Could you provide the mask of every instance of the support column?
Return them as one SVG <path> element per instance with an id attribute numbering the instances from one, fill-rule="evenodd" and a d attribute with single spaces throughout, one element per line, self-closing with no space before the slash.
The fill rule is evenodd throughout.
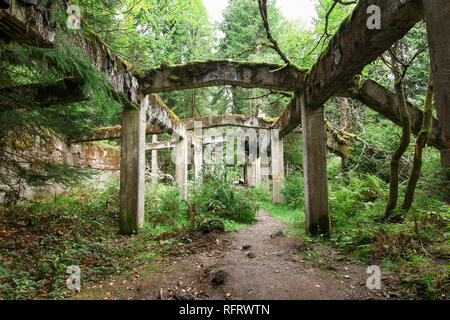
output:
<path id="1" fill-rule="evenodd" d="M 255 184 L 256 186 L 260 186 L 261 184 L 261 158 L 259 157 L 255 159 Z"/>
<path id="2" fill-rule="evenodd" d="M 196 181 L 200 181 L 201 177 L 202 166 L 203 158 L 203 147 L 201 139 L 194 137 L 193 146 L 194 144 L 194 173 L 195 179 Z"/>
<path id="3" fill-rule="evenodd" d="M 247 171 L 246 169 L 247 175 L 247 182 L 249 187 L 254 187 L 256 183 L 255 182 L 255 166 L 254 161 L 247 163 Z M 251 161 L 250 158 L 249 161 Z"/>
<path id="4" fill-rule="evenodd" d="M 194 176 L 196 181 L 200 181 L 202 177 L 203 152 L 203 131 L 202 122 L 200 121 L 195 121 L 194 124 L 194 133 L 192 136 L 192 142 L 194 149 Z"/>
<path id="5" fill-rule="evenodd" d="M 305 203 L 306 225 L 307 232 L 313 235 L 325 234 L 329 231 L 330 227 L 328 193 L 327 168 L 326 163 L 326 142 L 324 118 L 324 112 L 323 107 L 316 110 L 307 107 L 305 101 L 305 97 L 303 93 L 296 93 L 296 101 L 301 104 L 303 148 L 304 184 Z"/>
<path id="6" fill-rule="evenodd" d="M 442 166 L 446 167 L 450 167 L 450 35 L 448 31 L 450 28 L 450 8 L 448 0 L 426 0 L 424 3 L 425 15 L 430 53 L 431 65 L 435 92 L 436 108 L 440 126 L 442 128 L 444 137 L 449 147 L 445 150 L 441 150 L 441 158 Z"/>
<path id="7" fill-rule="evenodd" d="M 187 183 L 188 161 L 188 138 L 184 138 L 178 142 L 175 149 L 176 155 L 176 161 L 175 159 L 176 167 L 176 182 L 180 189 L 184 198 L 186 199 L 187 193 Z"/>
<path id="8" fill-rule="evenodd" d="M 154 184 L 158 183 L 158 151 L 156 150 L 152 150 L 151 153 L 151 171 L 152 175 L 151 179 L 153 185 Z M 158 141 L 158 136 L 156 135 L 152 135 L 152 142 L 154 143 Z"/>
<path id="9" fill-rule="evenodd" d="M 267 187 L 269 183 L 270 167 L 270 160 L 268 154 L 268 150 L 270 142 L 270 130 L 260 129 L 259 132 L 259 156 L 261 163 L 261 178 L 262 184 L 266 185 Z"/>
<path id="10" fill-rule="evenodd" d="M 146 110 L 150 102 L 147 95 L 140 104 L 140 109 L 125 109 L 122 115 L 121 148 L 120 183 L 120 219 L 119 223 L 120 233 L 126 235 L 130 235 L 137 232 L 144 225 L 144 206 L 145 184 L 145 141 L 146 119 Z"/>
<path id="11" fill-rule="evenodd" d="M 273 189 L 273 203 L 280 203 L 284 202 L 284 197 L 281 193 L 281 190 L 284 186 L 284 155 L 283 140 L 279 138 L 279 129 L 271 129 L 271 151 L 272 163 Z"/>

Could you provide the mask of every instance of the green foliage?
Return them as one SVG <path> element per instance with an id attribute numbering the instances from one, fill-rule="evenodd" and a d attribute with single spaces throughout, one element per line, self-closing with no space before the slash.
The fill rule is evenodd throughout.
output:
<path id="1" fill-rule="evenodd" d="M 146 188 L 145 209 L 146 221 L 149 222 L 152 227 L 152 232 L 156 235 L 163 232 L 177 232 L 183 230 L 187 230 L 189 226 L 189 222 L 186 210 L 186 205 L 183 200 L 179 188 L 172 186 L 168 186 L 161 184 L 148 184 Z"/>
<path id="2" fill-rule="evenodd" d="M 205 173 L 201 184 L 193 187 L 190 193 L 190 197 L 189 202 L 194 205 L 198 212 L 212 214 L 212 215 L 242 223 L 252 223 L 256 221 L 256 215 L 257 205 L 250 201 L 245 190 L 235 188 L 230 180 L 226 179 L 224 174 L 225 170 L 219 166 L 214 166 L 211 168 L 205 169 Z"/>
<path id="3" fill-rule="evenodd" d="M 20 203 L 6 210 L 0 210 L 0 254 L 2 258 L 0 262 L 0 296 L 5 299 L 61 298 L 69 294 L 65 284 L 67 266 L 72 265 L 81 266 L 81 282 L 84 287 L 95 281 L 103 280 L 108 275 L 130 270 L 135 261 L 127 258 L 141 250 L 140 238 L 126 238 L 117 235 L 118 231 L 117 223 L 119 207 L 119 182 L 115 180 L 107 183 L 104 191 L 90 186 L 80 189 L 74 189 L 55 199 Z"/>
<path id="4" fill-rule="evenodd" d="M 58 1 L 52 11 L 52 21 L 47 22 L 55 28 L 54 48 L 46 49 L 19 45 L 15 43 L 0 45 L 0 70 L 0 88 L 4 88 L 32 84 L 50 84 L 70 76 L 85 81 L 84 94 L 91 99 L 82 103 L 74 103 L 61 106 L 38 107 L 31 97 L 19 93 L 6 96 L 4 101 L 13 101 L 18 109 L 0 112 L 0 185 L 2 185 L 0 192 L 5 194 L 6 204 L 13 204 L 19 199 L 24 188 L 56 184 L 67 185 L 91 174 L 85 170 L 79 170 L 65 166 L 52 164 L 47 160 L 42 160 L 22 151 L 30 148 L 45 149 L 52 146 L 57 137 L 65 141 L 88 132 L 98 125 L 106 125 L 117 119 L 123 108 L 111 96 L 112 86 L 107 80 L 105 75 L 95 69 L 81 51 L 72 45 L 74 41 L 71 33 L 65 29 L 66 14 Z"/>
<path id="5" fill-rule="evenodd" d="M 269 186 L 262 184 L 262 185 L 251 188 L 248 189 L 247 192 L 250 199 L 259 203 L 266 201 L 272 198 L 272 194 L 270 189 Z"/>
<path id="6" fill-rule="evenodd" d="M 369 264 L 378 264 L 397 273 L 400 279 L 392 289 L 396 288 L 398 297 L 404 299 L 447 299 L 450 282 L 448 267 L 434 253 L 434 248 L 448 245 L 450 210 L 449 204 L 436 199 L 435 184 L 440 182 L 445 193 L 449 186 L 443 184 L 442 178 L 448 170 L 435 170 L 440 158 L 436 152 L 429 150 L 425 156 L 426 160 L 423 173 L 427 178 L 423 179 L 417 191 L 417 201 L 401 223 L 387 223 L 383 221 L 387 189 L 387 183 L 375 175 L 362 172 L 351 172 L 342 173 L 339 161 L 331 159 L 328 166 L 329 181 L 330 212 L 332 228 L 329 238 L 311 238 L 305 233 L 303 199 L 302 192 L 303 186 L 301 173 L 288 174 L 283 191 L 286 201 L 284 205 L 274 205 L 269 202 L 262 203 L 262 207 L 286 223 L 290 232 L 299 236 L 307 243 L 316 243 L 328 245 L 340 251 L 350 253 L 359 259 Z"/>
<path id="7" fill-rule="evenodd" d="M 294 171 L 295 172 L 290 172 L 286 175 L 284 188 L 281 191 L 285 199 L 285 202 L 288 207 L 293 209 L 304 208 L 304 183 L 303 176 L 302 172 Z"/>

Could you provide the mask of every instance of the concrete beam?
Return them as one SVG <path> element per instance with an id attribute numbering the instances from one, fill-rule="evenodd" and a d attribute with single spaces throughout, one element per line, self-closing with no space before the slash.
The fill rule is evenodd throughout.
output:
<path id="1" fill-rule="evenodd" d="M 396 94 L 372 80 L 367 80 L 362 84 L 352 82 L 353 86 L 339 92 L 337 96 L 343 96 L 358 100 L 365 105 L 390 120 L 396 125 L 401 126 L 401 121 L 398 116 L 398 108 Z M 432 128 L 427 141 L 428 145 L 432 146 L 439 150 L 444 150 L 449 147 L 444 137 L 439 121 L 433 117 L 432 124 Z M 417 135 L 420 131 L 422 127 L 423 115 L 423 111 L 407 101 L 407 106 L 411 119 L 411 125 L 412 133 Z M 327 147 L 333 152 L 345 153 L 345 149 L 349 146 L 341 144 L 333 138 L 334 133 L 327 130 Z M 280 129 L 280 136 L 283 137 L 290 132 L 297 133 L 302 133 L 301 127 L 299 126 L 291 130 L 287 120 L 280 118 L 274 126 L 283 125 Z M 297 103 L 294 97 L 286 109 L 291 111 L 295 109 L 295 113 L 296 117 L 301 117 L 301 110 L 290 106 Z M 282 116 L 286 116 L 286 111 Z"/>
<path id="2" fill-rule="evenodd" d="M 95 129 L 89 134 L 75 139 L 75 142 L 89 142 L 107 140 L 112 140 L 121 138 L 121 132 L 122 128 L 119 124 L 119 126 L 108 127 Z M 149 135 L 165 133 L 165 130 L 161 129 L 156 126 L 151 124 L 147 124 L 146 131 L 146 135 Z"/>
<path id="3" fill-rule="evenodd" d="M 29 109 L 47 107 L 53 105 L 66 104 L 88 100 L 84 93 L 84 84 L 82 81 L 74 79 L 66 79 L 55 83 L 45 84 L 32 84 L 9 87 L 0 89 L 0 112 L 4 111 L 20 109 Z"/>
<path id="4" fill-rule="evenodd" d="M 423 18 L 423 11 L 422 0 L 387 1 L 383 0 L 360 0 L 349 17 L 344 20 L 335 35 L 330 40 L 328 45 L 306 76 L 304 83 L 306 95 L 306 103 L 309 108 L 322 108 L 325 102 L 352 81 L 353 77 L 361 72 L 366 65 L 373 61 L 400 39 L 419 21 Z M 298 108 L 298 104 L 291 103 L 280 117 L 280 121 L 274 125 L 282 130 L 282 136 L 296 128 L 301 122 L 301 117 Z M 370 30 L 367 26 L 367 22 L 370 16 L 367 12 L 370 6 L 378 6 L 380 10 L 381 28 Z"/>
<path id="5" fill-rule="evenodd" d="M 157 141 L 152 141 L 152 143 L 146 143 L 146 150 L 151 150 L 158 151 L 156 150 L 175 148 L 178 141 L 174 140 L 159 141 L 155 140 Z M 157 137 L 157 135 L 153 135 L 153 137 Z"/>
<path id="6" fill-rule="evenodd" d="M 303 148 L 304 183 L 306 226 L 307 232 L 313 235 L 326 234 L 330 228 L 328 196 L 328 187 L 326 157 L 326 143 L 325 128 L 323 108 L 316 109 L 314 110 L 306 106 L 304 93 L 297 93 L 297 102 L 300 106 L 302 111 Z"/>
<path id="7" fill-rule="evenodd" d="M 56 31 L 50 28 L 44 16 L 40 10 L 30 10 L 30 6 L 19 0 L 12 0 L 9 9 L 0 11 L 0 39 L 6 42 L 6 43 L 14 41 L 23 44 L 43 48 L 52 48 L 54 39 L 56 35 Z M 25 24 L 24 21 L 34 21 L 34 24 Z"/>
<path id="8" fill-rule="evenodd" d="M 40 10 L 37 5 L 28 3 L 21 0 L 12 0 L 10 9 L 0 11 L 0 38 L 6 41 L 13 41 L 23 44 L 44 48 L 53 48 L 54 46 L 56 31 L 51 25 L 52 15 L 61 10 L 64 11 L 68 4 L 66 0 L 63 0 L 63 7 L 58 4 L 51 10 Z M 134 73 L 131 69 L 131 65 L 121 59 L 111 51 L 109 47 L 95 35 L 90 34 L 87 37 L 83 31 L 79 31 L 71 30 L 73 45 L 84 53 L 94 68 L 105 74 L 113 86 L 115 93 L 125 97 L 136 105 L 140 105 L 142 101 L 138 101 L 139 92 L 139 85 Z"/>
<path id="9" fill-rule="evenodd" d="M 184 139 L 188 139 L 188 134 L 183 122 L 181 122 L 179 118 L 159 99 L 159 97 L 153 94 L 150 94 L 150 106 L 147 112 L 147 119 L 148 123 L 157 127 L 163 128 L 164 132 L 171 134 L 175 132 L 177 134 Z"/>
<path id="10" fill-rule="evenodd" d="M 356 95 L 350 96 L 353 98 L 358 100 L 373 110 L 379 113 L 399 126 L 401 126 L 401 121 L 398 115 L 398 107 L 396 94 L 385 88 L 376 82 L 371 80 L 367 80 L 358 88 Z M 432 146 L 440 150 L 446 149 L 448 146 L 444 138 L 440 123 L 437 119 L 433 117 L 431 131 L 428 137 L 427 143 Z M 413 105 L 409 102 L 406 103 L 411 120 L 411 132 L 417 135 L 420 131 L 422 127 L 423 117 L 423 111 Z"/>
<path id="11" fill-rule="evenodd" d="M 441 158 L 442 166 L 446 167 L 450 167 L 450 36 L 448 30 L 450 30 L 450 7 L 448 1 L 444 0 L 424 0 L 425 15 L 430 53 L 431 65 L 433 76 L 437 115 L 442 128 L 445 141 L 447 145 L 441 152 Z"/>
<path id="12" fill-rule="evenodd" d="M 218 116 L 214 116 L 204 117 L 185 119 L 181 120 L 184 124 L 187 130 L 193 130 L 196 121 L 204 129 L 229 126 L 262 129 L 270 129 L 274 123 L 275 123 L 276 119 L 264 118 L 249 116 L 241 115 L 220 115 Z"/>
<path id="13" fill-rule="evenodd" d="M 144 92 L 149 93 L 198 88 L 222 85 L 228 85 L 239 86 L 249 88 L 260 88 L 278 90 L 294 90 L 302 87 L 302 80 L 307 70 L 301 70 L 294 67 L 262 62 L 238 62 L 226 60 L 208 60 L 206 61 L 194 61 L 179 65 L 174 65 L 164 64 L 157 68 L 143 72 L 139 78 L 141 84 Z"/>

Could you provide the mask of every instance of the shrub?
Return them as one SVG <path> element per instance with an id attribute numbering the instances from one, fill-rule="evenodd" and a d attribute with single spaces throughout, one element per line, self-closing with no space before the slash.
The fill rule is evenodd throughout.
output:
<path id="1" fill-rule="evenodd" d="M 250 200 L 245 190 L 236 188 L 232 184 L 230 180 L 225 178 L 226 174 L 222 167 L 216 166 L 203 175 L 203 179 L 202 183 L 193 186 L 190 195 L 189 202 L 194 205 L 199 214 L 207 214 L 231 220 L 242 223 L 252 223 L 256 221 L 256 215 L 257 205 Z"/>
<path id="2" fill-rule="evenodd" d="M 264 185 L 260 185 L 253 188 L 248 189 L 247 191 L 249 198 L 257 202 L 262 202 L 270 200 L 272 200 L 272 195 L 269 187 Z"/>
<path id="3" fill-rule="evenodd" d="M 182 229 L 188 226 L 188 221 L 186 211 L 186 205 L 182 197 L 180 189 L 174 186 L 169 186 L 161 184 L 149 184 L 146 189 L 145 202 L 146 220 L 154 227 L 163 225 L 167 228 L 175 230 Z"/>
<path id="4" fill-rule="evenodd" d="M 286 205 L 291 208 L 304 208 L 304 185 L 303 174 L 300 172 L 296 172 L 294 173 L 287 173 L 285 180 L 285 185 L 281 192 L 284 196 Z"/>

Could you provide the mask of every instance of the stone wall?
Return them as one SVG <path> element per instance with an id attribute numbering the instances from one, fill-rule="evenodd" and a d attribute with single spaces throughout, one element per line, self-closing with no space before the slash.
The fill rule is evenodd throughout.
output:
<path id="1" fill-rule="evenodd" d="M 94 175 L 92 179 L 82 183 L 94 182 L 100 184 L 106 179 L 111 176 L 119 174 L 120 168 L 120 147 L 101 146 L 94 143 L 89 143 L 69 144 L 56 137 L 50 142 L 42 143 L 36 138 L 27 139 L 22 137 L 21 141 L 11 138 L 11 142 L 7 144 L 10 150 L 15 154 L 14 158 L 17 160 L 22 157 L 28 159 L 38 159 L 46 162 L 65 165 L 77 168 L 86 168 L 100 171 L 100 174 Z M 27 199 L 39 199 L 51 197 L 64 191 L 64 188 L 57 186 L 47 186 L 39 188 L 26 187 L 21 196 Z M 4 196 L 0 193 L 0 203 Z"/>

